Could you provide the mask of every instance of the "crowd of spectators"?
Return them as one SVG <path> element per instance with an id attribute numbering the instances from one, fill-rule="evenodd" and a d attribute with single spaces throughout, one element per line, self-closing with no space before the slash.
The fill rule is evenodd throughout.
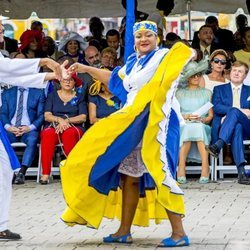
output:
<path id="1" fill-rule="evenodd" d="M 119 99 L 111 94 L 103 85 L 84 72 L 66 81 L 51 81 L 45 91 L 41 90 L 17 88 L 13 87 L 2 92 L 2 104 L 0 118 L 7 132 L 11 142 L 24 142 L 27 146 L 23 154 L 22 166 L 15 179 L 15 184 L 24 184 L 26 171 L 31 165 L 37 149 L 37 143 L 41 144 L 42 174 L 40 184 L 48 184 L 52 161 L 56 145 L 60 144 L 66 157 L 77 142 L 92 124 L 114 112 L 121 107 Z M 208 102 L 212 102 L 215 107 L 218 103 L 214 101 L 213 92 L 216 87 L 228 83 L 232 84 L 230 71 L 233 63 L 237 61 L 242 62 L 239 67 L 246 67 L 246 73 L 250 63 L 250 29 L 245 15 L 240 15 L 236 17 L 237 30 L 233 35 L 233 32 L 219 27 L 218 20 L 215 16 L 209 16 L 199 30 L 195 32 L 191 43 L 172 32 L 167 33 L 164 40 L 163 33 L 163 25 L 158 22 L 158 31 L 161 36 L 159 40 L 159 47 L 171 48 L 177 42 L 182 42 L 196 50 L 196 62 L 192 62 L 196 68 L 198 63 L 203 60 L 209 61 L 209 69 L 187 77 L 185 84 L 181 84 L 176 96 L 180 104 L 181 113 L 187 124 L 181 128 L 180 154 L 178 176 L 179 183 L 186 183 L 185 171 L 186 161 L 190 159 L 201 162 L 202 168 L 199 182 L 203 184 L 208 183 L 209 177 L 209 170 L 208 153 L 204 147 L 210 144 L 214 112 L 212 107 L 202 117 L 192 116 L 193 112 Z M 17 46 L 17 41 L 4 36 L 4 26 L 0 24 L 0 48 L 3 55 L 12 58 L 28 58 L 49 57 L 63 64 L 67 60 L 69 65 L 76 62 L 112 71 L 116 66 L 123 66 L 124 46 L 123 35 L 117 30 L 111 29 L 104 35 L 104 26 L 100 18 L 92 17 L 89 23 L 91 35 L 87 37 L 83 37 L 72 31 L 66 34 L 60 41 L 58 47 L 52 38 L 44 35 L 42 23 L 38 21 L 33 22 L 30 29 L 23 32 L 20 38 L 20 47 Z M 230 141 L 225 143 L 228 160 L 224 162 L 232 162 L 228 145 Z M 247 76 L 243 83 L 249 84 Z M 22 107 L 21 120 L 18 119 Z M 217 140 L 219 132 L 215 132 Z M 40 70 L 46 72 L 46 67 Z M 230 106 L 237 108 L 231 102 Z M 239 111 L 244 107 L 238 106 Z"/>

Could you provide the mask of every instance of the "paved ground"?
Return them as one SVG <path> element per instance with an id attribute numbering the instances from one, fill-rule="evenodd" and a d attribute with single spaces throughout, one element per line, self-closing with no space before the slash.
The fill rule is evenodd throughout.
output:
<path id="1" fill-rule="evenodd" d="M 64 208 L 64 201 L 62 196 L 60 182 L 56 181 L 46 186 L 42 186 L 31 180 L 22 186 L 14 186 L 10 222 L 10 229 L 22 234 L 23 240 L 16 242 L 0 242 L 0 249 L 92 249 L 157 249 L 157 244 L 163 238 L 169 235 L 170 231 L 168 221 L 162 224 L 157 226 L 153 224 L 148 228 L 133 227 L 132 231 L 133 233 L 134 242 L 131 246 L 115 244 L 110 245 L 102 243 L 102 237 L 114 232 L 120 222 L 104 220 L 99 230 L 88 229 L 84 227 L 76 226 L 72 228 L 66 226 L 60 220 L 60 215 Z M 182 187 L 185 193 L 186 208 L 187 212 L 184 221 L 185 229 L 191 240 L 191 246 L 186 249 L 211 249 L 215 250 L 230 249 L 238 250 L 243 249 L 250 249 L 250 186 L 245 186 L 237 184 L 234 179 L 221 182 L 201 185 L 196 181 L 192 181 Z"/>

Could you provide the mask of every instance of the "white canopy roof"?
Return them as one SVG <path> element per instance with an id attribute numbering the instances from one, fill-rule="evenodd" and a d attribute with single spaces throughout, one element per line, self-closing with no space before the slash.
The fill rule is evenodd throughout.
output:
<path id="1" fill-rule="evenodd" d="M 81 18 L 94 16 L 105 17 L 125 16 L 125 11 L 121 4 L 121 0 L 1 0 L 0 9 L 0 14 L 17 19 L 27 19 L 34 10 L 36 12 L 39 18 Z M 240 6 L 247 14 L 246 1 L 247 0 L 175 0 L 175 7 L 172 13 L 175 14 L 182 14 L 186 12 L 186 3 L 189 1 L 190 3 L 191 10 L 228 13 L 234 13 Z M 148 13 L 156 10 L 156 4 L 157 0 L 138 0 L 138 10 Z"/>

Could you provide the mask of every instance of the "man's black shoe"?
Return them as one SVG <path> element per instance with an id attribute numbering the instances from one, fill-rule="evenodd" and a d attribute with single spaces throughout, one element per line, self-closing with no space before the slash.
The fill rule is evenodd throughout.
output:
<path id="1" fill-rule="evenodd" d="M 11 232 L 10 230 L 7 230 L 0 232 L 0 241 L 3 240 L 20 240 L 21 238 L 21 236 L 19 234 Z"/>
<path id="2" fill-rule="evenodd" d="M 218 147 L 214 144 L 210 145 L 206 145 L 205 148 L 207 152 L 208 150 L 209 154 L 211 154 L 213 157 L 218 158 L 219 156 L 219 152 Z"/>
<path id="3" fill-rule="evenodd" d="M 24 184 L 25 182 L 25 178 L 24 174 L 19 172 L 16 177 L 15 182 L 14 180 L 14 184 Z"/>
<path id="4" fill-rule="evenodd" d="M 241 184 L 246 185 L 250 185 L 250 180 L 248 176 L 245 175 L 247 174 L 239 174 L 238 177 L 238 183 Z"/>

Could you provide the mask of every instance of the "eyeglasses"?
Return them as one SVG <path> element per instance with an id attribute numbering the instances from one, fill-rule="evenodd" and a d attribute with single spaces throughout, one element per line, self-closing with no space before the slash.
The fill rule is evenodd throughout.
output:
<path id="1" fill-rule="evenodd" d="M 222 65 L 226 65 L 227 61 L 226 60 L 222 60 L 217 58 L 214 58 L 213 61 L 214 63 L 219 64 L 220 63 Z"/>
<path id="2" fill-rule="evenodd" d="M 202 73 L 198 73 L 196 74 L 191 76 L 191 78 L 200 77 L 202 76 Z"/>

